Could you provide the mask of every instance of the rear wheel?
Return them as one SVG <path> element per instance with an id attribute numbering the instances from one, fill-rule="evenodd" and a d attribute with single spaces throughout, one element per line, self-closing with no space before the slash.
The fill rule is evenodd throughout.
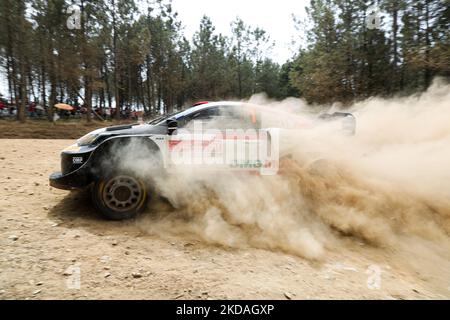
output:
<path id="1" fill-rule="evenodd" d="M 113 220 L 123 220 L 132 218 L 136 216 L 144 210 L 146 206 L 148 197 L 148 189 L 146 186 L 140 179 L 133 175 L 128 173 L 118 173 L 101 178 L 94 183 L 92 195 L 94 204 L 106 218 Z"/>

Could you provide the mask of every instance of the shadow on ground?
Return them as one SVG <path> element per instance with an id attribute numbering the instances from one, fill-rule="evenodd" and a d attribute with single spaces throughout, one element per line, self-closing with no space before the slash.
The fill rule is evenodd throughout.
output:
<path id="1" fill-rule="evenodd" d="M 175 212 L 168 202 L 163 199 L 154 199 L 149 202 L 147 210 L 134 219 L 119 221 L 113 221 L 105 219 L 92 203 L 90 189 L 69 192 L 61 201 L 49 209 L 48 215 L 49 219 L 62 226 L 73 229 L 77 229 L 81 228 L 91 233 L 99 235 L 110 234 L 122 234 L 125 232 L 130 232 L 142 235 L 147 234 L 138 226 L 143 223 L 150 223 L 159 221 L 159 219 L 174 214 Z"/>

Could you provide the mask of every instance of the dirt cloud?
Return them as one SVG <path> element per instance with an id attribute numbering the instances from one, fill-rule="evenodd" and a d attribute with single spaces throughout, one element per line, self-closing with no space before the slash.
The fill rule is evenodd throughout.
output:
<path id="1" fill-rule="evenodd" d="M 217 174 L 178 169 L 176 174 L 156 179 L 157 188 L 175 209 L 164 210 L 153 207 L 154 217 L 138 222 L 146 232 L 162 234 L 188 233 L 210 243 L 239 248 L 248 246 L 291 253 L 313 260 L 322 260 L 328 250 L 337 250 L 344 240 L 354 239 L 377 247 L 405 248 L 411 245 L 429 247 L 428 243 L 437 243 L 448 254 L 450 247 L 449 237 L 450 229 L 450 86 L 436 80 L 427 92 L 407 97 L 387 99 L 372 98 L 354 104 L 349 110 L 358 118 L 356 136 L 349 137 L 337 133 L 334 125 L 327 125 L 284 133 L 281 143 L 285 140 L 290 142 L 281 159 L 281 174 L 276 176 L 259 176 L 228 172 Z M 297 98 L 279 102 L 269 101 L 260 95 L 252 97 L 251 102 L 281 110 L 283 115 L 290 114 L 310 116 L 320 110 L 328 109 L 324 106 L 312 107 Z M 334 106 L 327 111 L 336 111 Z"/>

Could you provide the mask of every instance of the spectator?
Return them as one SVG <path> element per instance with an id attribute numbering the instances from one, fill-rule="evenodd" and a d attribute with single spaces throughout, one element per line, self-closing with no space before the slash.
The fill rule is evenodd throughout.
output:
<path id="1" fill-rule="evenodd" d="M 29 104 L 28 109 L 29 115 L 32 119 L 33 118 L 36 116 L 36 104 L 37 103 L 33 102 Z"/>
<path id="2" fill-rule="evenodd" d="M 130 105 L 129 107 L 128 105 L 125 109 L 125 117 L 126 119 L 130 119 L 131 111 Z"/>
<path id="3" fill-rule="evenodd" d="M 5 103 L 2 102 L 4 101 L 0 101 L 0 116 L 3 116 L 5 112 L 7 109 L 7 107 Z"/>

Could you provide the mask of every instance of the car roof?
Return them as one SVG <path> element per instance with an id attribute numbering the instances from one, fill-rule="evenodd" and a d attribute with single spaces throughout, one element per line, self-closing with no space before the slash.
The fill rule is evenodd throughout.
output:
<path id="1" fill-rule="evenodd" d="M 210 102 L 201 104 L 187 109 L 188 110 L 195 110 L 196 111 L 209 108 L 211 107 L 222 106 L 226 107 L 227 106 L 249 106 L 250 104 L 248 103 L 236 101 L 219 101 L 215 102 Z"/>
<path id="2" fill-rule="evenodd" d="M 251 103 L 239 101 L 218 101 L 216 102 L 202 102 L 201 104 L 195 105 L 172 116 L 176 120 L 183 117 L 188 116 L 199 111 L 204 110 L 215 107 L 233 107 L 255 108 L 260 111 L 265 112 L 266 116 L 273 116 L 284 119 L 288 119 L 297 121 L 303 126 L 308 126 L 311 124 L 311 120 L 301 115 L 294 114 L 278 108 L 274 108 L 267 106 Z"/>
<path id="3" fill-rule="evenodd" d="M 196 112 L 214 107 L 224 107 L 231 106 L 229 107 L 236 106 L 242 107 L 245 106 L 251 106 L 251 104 L 243 102 L 231 101 L 216 101 L 218 102 L 213 102 L 203 103 L 189 108 L 180 112 L 181 113 L 175 114 L 176 118 L 185 116 Z"/>

